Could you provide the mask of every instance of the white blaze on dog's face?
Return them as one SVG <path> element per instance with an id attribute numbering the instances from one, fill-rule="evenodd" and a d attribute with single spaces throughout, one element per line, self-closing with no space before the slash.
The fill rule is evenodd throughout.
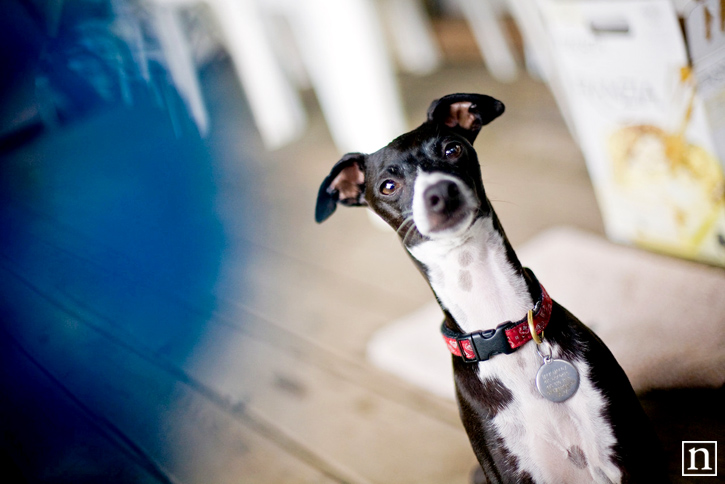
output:
<path id="1" fill-rule="evenodd" d="M 453 239 L 463 236 L 470 227 L 474 219 L 481 201 L 477 200 L 472 190 L 468 187 L 458 178 L 448 174 L 439 172 L 428 173 L 418 169 L 413 191 L 412 211 L 413 221 L 420 234 L 430 239 Z"/>

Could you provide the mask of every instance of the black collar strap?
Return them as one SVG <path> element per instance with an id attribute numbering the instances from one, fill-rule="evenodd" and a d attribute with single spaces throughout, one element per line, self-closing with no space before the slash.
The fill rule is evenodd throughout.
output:
<path id="1" fill-rule="evenodd" d="M 451 330 L 443 323 L 441 330 L 444 339 L 450 352 L 456 356 L 462 357 L 465 362 L 473 363 L 487 360 L 492 356 L 498 354 L 510 354 L 527 342 L 532 339 L 528 323 L 527 316 L 516 322 L 506 322 L 499 325 L 494 329 L 484 330 L 465 334 Z M 533 309 L 534 324 L 537 334 L 541 334 L 548 324 L 550 319 L 553 303 L 544 287 L 540 285 L 531 271 L 526 269 L 540 288 L 540 296 Z"/>

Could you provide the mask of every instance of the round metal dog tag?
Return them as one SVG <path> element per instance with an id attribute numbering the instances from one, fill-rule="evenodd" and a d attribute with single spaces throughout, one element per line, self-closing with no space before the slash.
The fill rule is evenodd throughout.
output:
<path id="1" fill-rule="evenodd" d="M 579 377 L 578 372 L 572 364 L 562 359 L 547 359 L 537 372 L 536 379 L 536 386 L 541 395 L 553 402 L 562 402 L 573 396 L 577 391 L 579 384 Z"/>

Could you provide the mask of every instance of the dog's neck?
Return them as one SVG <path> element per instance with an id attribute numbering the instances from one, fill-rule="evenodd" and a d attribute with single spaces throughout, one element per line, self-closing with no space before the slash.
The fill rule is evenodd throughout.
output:
<path id="1" fill-rule="evenodd" d="M 494 213 L 488 216 L 479 217 L 463 236 L 452 239 L 430 239 L 408 248 L 410 254 L 424 266 L 424 271 L 441 307 L 459 328 L 463 332 L 491 329 L 504 322 L 520 320 L 534 304 L 526 276 Z"/>

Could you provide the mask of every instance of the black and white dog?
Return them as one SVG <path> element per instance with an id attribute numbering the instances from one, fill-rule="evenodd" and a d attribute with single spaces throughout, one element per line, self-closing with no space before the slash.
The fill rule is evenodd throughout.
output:
<path id="1" fill-rule="evenodd" d="M 667 482 L 666 467 L 661 458 L 658 442 L 624 372 L 601 340 L 564 308 L 552 301 L 532 273 L 521 265 L 485 193 L 477 155 L 472 145 L 480 129 L 503 113 L 504 104 L 488 96 L 473 94 L 451 94 L 431 103 L 426 122 L 373 154 L 349 153 L 338 162 L 321 185 L 316 205 L 316 220 L 321 223 L 335 211 L 337 204 L 370 207 L 397 231 L 404 246 L 429 283 L 445 316 L 442 331 L 453 357 L 454 376 L 461 418 L 487 482 L 574 484 L 588 483 Z"/>

